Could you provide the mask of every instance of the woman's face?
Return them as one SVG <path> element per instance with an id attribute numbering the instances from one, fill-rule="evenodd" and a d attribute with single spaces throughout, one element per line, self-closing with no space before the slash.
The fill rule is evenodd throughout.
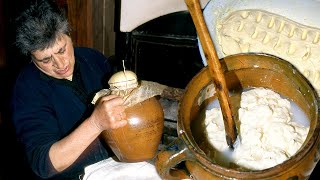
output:
<path id="1" fill-rule="evenodd" d="M 54 45 L 48 48 L 43 50 L 39 50 L 32 52 L 33 60 L 34 63 L 41 71 L 49 76 L 53 77 L 57 79 L 65 79 L 72 80 L 72 76 L 74 71 L 74 66 L 75 62 L 74 51 L 71 39 L 70 37 L 64 34 L 60 36 L 59 36 L 56 41 Z"/>

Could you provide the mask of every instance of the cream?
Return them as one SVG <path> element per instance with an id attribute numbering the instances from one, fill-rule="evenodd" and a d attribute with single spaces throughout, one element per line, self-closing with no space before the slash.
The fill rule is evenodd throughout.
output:
<path id="1" fill-rule="evenodd" d="M 242 93 L 239 111 L 239 119 L 240 123 L 239 134 L 237 141 L 234 146 L 234 151 L 231 156 L 231 161 L 243 167 L 253 170 L 260 170 L 272 167 L 283 162 L 295 154 L 302 145 L 306 138 L 310 127 L 305 127 L 293 121 L 292 109 L 289 101 L 283 98 L 278 94 L 269 89 L 260 88 L 256 88 Z M 208 140 L 213 147 L 220 152 L 226 152 L 229 148 L 226 141 L 222 114 L 220 108 L 216 107 L 206 111 L 206 117 L 204 123 Z"/>

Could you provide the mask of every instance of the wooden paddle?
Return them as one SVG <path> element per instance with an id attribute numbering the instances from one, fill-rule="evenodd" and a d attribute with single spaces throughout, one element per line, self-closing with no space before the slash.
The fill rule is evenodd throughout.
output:
<path id="1" fill-rule="evenodd" d="M 215 49 L 214 45 L 207 28 L 202 12 L 200 5 L 199 0 L 185 0 L 186 4 L 191 15 L 203 49 L 207 62 L 210 74 L 214 83 L 218 97 L 223 116 L 224 123 L 227 142 L 230 148 L 232 148 L 237 136 L 237 132 L 234 120 L 232 114 L 228 88 L 227 87 L 225 77 L 221 67 L 221 65 Z"/>

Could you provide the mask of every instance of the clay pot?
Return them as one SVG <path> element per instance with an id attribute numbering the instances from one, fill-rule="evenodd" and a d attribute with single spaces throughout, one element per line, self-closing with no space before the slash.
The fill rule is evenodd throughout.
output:
<path id="1" fill-rule="evenodd" d="M 105 141 L 110 147 L 120 161 L 127 162 L 138 162 L 148 160 L 154 158 L 157 152 L 160 142 L 163 130 L 164 124 L 164 115 L 162 107 L 158 100 L 154 97 L 153 97 L 146 100 L 128 108 L 125 111 L 128 120 L 128 124 L 124 127 L 113 130 L 105 131 L 102 132 L 102 136 Z"/>
<path id="2" fill-rule="evenodd" d="M 212 85 L 211 78 L 207 67 L 203 68 L 189 83 L 179 106 L 177 131 L 178 133 L 178 139 L 160 152 L 157 156 L 155 163 L 157 171 L 163 179 L 175 179 L 169 174 L 175 166 L 181 162 L 185 162 L 185 165 L 191 176 L 197 179 L 205 180 L 206 179 L 308 179 L 319 160 L 319 126 L 319 106 L 317 93 L 303 75 L 294 67 L 288 62 L 272 56 L 260 54 L 240 54 L 227 57 L 221 60 L 223 70 L 226 78 L 228 89 L 232 92 L 238 92 L 251 87 L 263 87 L 268 88 L 290 99 L 300 106 L 307 116 L 310 121 L 310 129 L 305 142 L 297 153 L 285 162 L 270 168 L 264 170 L 250 171 L 235 167 L 225 167 L 219 164 L 210 156 L 215 153 L 215 149 L 208 145 L 202 124 L 201 115 L 208 104 L 216 99 L 216 95 L 205 100 L 200 104 L 199 95 L 207 86 Z"/>

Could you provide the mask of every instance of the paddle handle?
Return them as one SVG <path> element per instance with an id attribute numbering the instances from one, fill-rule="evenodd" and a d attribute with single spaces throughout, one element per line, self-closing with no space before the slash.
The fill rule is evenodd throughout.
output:
<path id="1" fill-rule="evenodd" d="M 237 133 L 235 123 L 233 119 L 229 97 L 229 92 L 226 83 L 225 77 L 218 57 L 212 40 L 202 14 L 202 11 L 198 0 L 185 0 L 187 6 L 192 18 L 201 43 L 208 66 L 211 77 L 215 86 L 223 116 L 224 123 L 227 143 L 232 148 L 237 136 Z"/>

